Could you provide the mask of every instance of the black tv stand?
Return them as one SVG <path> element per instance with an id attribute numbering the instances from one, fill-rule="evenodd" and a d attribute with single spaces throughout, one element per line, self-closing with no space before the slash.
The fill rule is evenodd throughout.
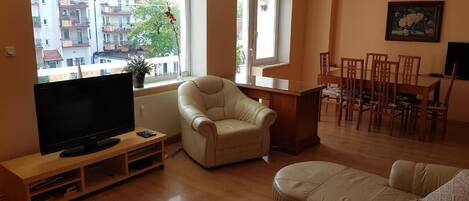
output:
<path id="1" fill-rule="evenodd" d="M 115 138 L 108 138 L 108 139 L 97 141 L 69 149 L 67 149 L 60 153 L 60 157 L 72 157 L 90 154 L 93 153 L 106 149 L 107 149 L 119 143 L 121 139 Z"/>

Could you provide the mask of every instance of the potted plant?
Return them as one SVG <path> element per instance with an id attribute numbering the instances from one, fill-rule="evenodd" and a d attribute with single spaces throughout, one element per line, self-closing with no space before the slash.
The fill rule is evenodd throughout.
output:
<path id="1" fill-rule="evenodd" d="M 127 62 L 127 66 L 122 70 L 126 72 L 132 73 L 133 77 L 134 85 L 135 88 L 143 88 L 144 86 L 145 75 L 147 74 L 149 75 L 153 66 L 153 65 L 147 62 L 143 56 L 133 56 L 135 57 L 130 57 Z"/>

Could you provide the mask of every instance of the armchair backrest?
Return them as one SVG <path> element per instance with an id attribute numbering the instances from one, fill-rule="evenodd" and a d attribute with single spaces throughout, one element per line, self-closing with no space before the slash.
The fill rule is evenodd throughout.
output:
<path id="1" fill-rule="evenodd" d="M 234 108 L 238 99 L 243 95 L 234 83 L 228 80 L 213 76 L 206 76 L 187 82 L 180 86 L 180 96 L 183 95 L 187 97 L 182 100 L 182 104 L 191 105 L 197 108 L 205 114 L 209 118 L 214 121 L 232 118 L 235 116 L 234 112 Z"/>

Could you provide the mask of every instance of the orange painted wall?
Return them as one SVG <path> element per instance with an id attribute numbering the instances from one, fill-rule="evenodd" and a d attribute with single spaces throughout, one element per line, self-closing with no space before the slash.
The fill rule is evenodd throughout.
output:
<path id="1" fill-rule="evenodd" d="M 291 37 L 291 43 L 290 64 L 280 67 L 265 69 L 262 74 L 265 76 L 281 78 L 300 80 L 302 79 L 303 54 L 305 29 L 305 18 L 307 1 L 308 2 L 312 0 L 293 0 L 292 11 L 293 9 L 292 17 L 292 21 L 291 30 L 292 28 Z"/>
<path id="2" fill-rule="evenodd" d="M 331 35 L 333 32 L 333 28 L 331 25 L 334 19 L 332 14 L 334 10 L 334 0 L 322 0 L 318 1 L 314 0 L 312 1 L 307 1 L 306 8 L 306 17 L 304 29 L 305 29 L 304 50 L 304 57 L 303 62 L 302 75 L 301 80 L 308 83 L 317 83 L 317 74 L 319 74 L 319 53 L 328 51 L 333 44 L 331 40 Z"/>
<path id="3" fill-rule="evenodd" d="M 0 113 L 0 161 L 1 161 L 37 151 L 38 151 L 38 137 L 37 133 L 33 89 L 33 85 L 36 80 L 36 75 L 35 48 L 33 39 L 32 20 L 30 10 L 30 1 L 24 0 L 15 0 L 13 1 L 2 1 L 2 5 L 0 8 L 0 23 L 1 27 L 0 31 Z M 15 46 L 17 49 L 17 56 L 10 58 L 4 56 L 4 46 Z"/>
<path id="4" fill-rule="evenodd" d="M 337 0 L 336 20 L 334 26 L 335 32 L 334 39 L 335 61 L 338 61 L 340 57 L 356 57 L 363 58 L 366 52 L 380 52 L 390 54 L 390 60 L 396 60 L 398 54 L 402 54 L 422 56 L 422 73 L 438 72 L 442 73 L 444 70 L 444 65 L 446 57 L 447 43 L 451 41 L 464 42 L 469 42 L 469 26 L 467 25 L 469 2 L 468 0 L 446 0 L 441 37 L 441 42 L 436 43 L 386 41 L 384 39 L 386 26 L 387 8 L 387 0 Z M 465 111 L 465 107 L 469 98 L 469 94 L 465 91 L 469 86 L 469 82 L 457 80 L 451 99 L 451 105 L 449 116 L 450 120 L 455 120 L 469 122 L 469 113 Z M 446 92 L 447 80 L 443 80 L 442 97 Z"/>

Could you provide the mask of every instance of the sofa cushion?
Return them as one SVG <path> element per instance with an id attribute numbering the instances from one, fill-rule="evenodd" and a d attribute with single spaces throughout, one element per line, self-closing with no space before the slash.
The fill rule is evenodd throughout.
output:
<path id="1" fill-rule="evenodd" d="M 285 197 L 285 200 L 306 200 L 310 192 L 317 188 L 330 178 L 336 175 L 340 172 L 347 168 L 346 166 L 328 162 L 316 161 L 311 161 L 309 162 L 305 162 L 293 164 L 285 167 L 278 171 L 275 177 L 274 182 L 274 186 L 277 192 L 281 194 L 280 196 Z"/>
<path id="2" fill-rule="evenodd" d="M 341 165 L 328 162 L 313 161 L 294 164 L 281 169 L 277 174 L 274 180 L 274 200 L 279 201 L 339 201 L 405 201 L 421 198 L 416 195 L 388 187 L 388 181 L 386 178 L 358 170 Z"/>
<path id="3" fill-rule="evenodd" d="M 469 170 L 464 170 L 459 173 L 452 179 L 433 192 L 427 195 L 422 201 L 468 201 L 469 199 Z"/>
<path id="4" fill-rule="evenodd" d="M 351 168 L 347 168 L 336 175 L 330 178 L 326 181 L 320 186 L 311 192 L 307 200 L 330 200 L 365 201 L 373 200 L 382 192 L 386 190 L 387 179 L 382 177 L 361 171 Z"/>
<path id="5" fill-rule="evenodd" d="M 238 120 L 232 119 L 223 120 L 217 121 L 215 123 L 217 130 L 218 135 L 217 136 L 217 146 L 216 144 L 217 149 L 226 149 L 236 147 L 241 147 L 252 144 L 260 144 L 261 140 L 261 136 L 260 128 L 250 123 Z"/>

